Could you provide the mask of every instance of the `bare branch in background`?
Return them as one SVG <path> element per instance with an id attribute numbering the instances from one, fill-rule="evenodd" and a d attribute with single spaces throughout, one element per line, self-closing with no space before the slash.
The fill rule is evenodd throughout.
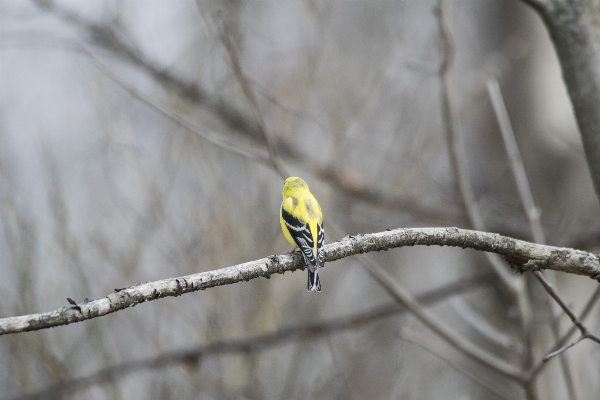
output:
<path id="1" fill-rule="evenodd" d="M 550 295 L 560 306 L 567 315 L 572 322 L 581 332 L 583 336 L 592 340 L 600 344 L 600 339 L 594 335 L 590 334 L 588 330 L 574 314 L 562 299 L 558 296 L 556 292 L 545 279 L 539 280 Z"/>
<path id="2" fill-rule="evenodd" d="M 443 114 L 443 121 L 447 139 L 452 166 L 463 202 L 463 206 L 468 214 L 471 225 L 478 230 L 486 230 L 486 224 L 480 212 L 472 185 L 466 153 L 460 132 L 460 128 L 455 122 L 453 117 L 451 87 L 451 64 L 448 60 L 452 57 L 453 51 L 452 38 L 447 19 L 449 2 L 440 0 L 438 4 L 439 8 L 437 17 L 441 37 L 444 44 L 444 60 L 442 64 L 442 84 L 441 103 Z M 532 346 L 532 327 L 533 313 L 525 282 L 509 275 L 498 256 L 486 252 L 487 259 L 502 282 L 504 287 L 516 301 L 518 305 L 522 332 L 525 345 L 524 363 L 527 368 L 531 365 L 533 357 Z M 533 400 L 537 397 L 533 389 L 525 379 L 521 383 L 529 398 Z"/>
<path id="3" fill-rule="evenodd" d="M 450 35 L 443 17 L 443 1 L 440 5 L 439 17 L 442 36 L 445 40 L 446 56 L 443 69 L 444 98 L 442 102 L 451 150 L 453 164 L 459 183 L 459 187 L 471 220 L 477 230 L 485 230 L 485 225 L 480 215 L 470 182 L 468 167 L 465 162 L 464 152 L 452 118 L 449 83 L 450 68 L 448 60 L 451 56 L 451 42 Z M 538 209 L 535 205 L 531 191 L 505 107 L 500 93 L 498 84 L 496 80 L 487 82 L 488 89 L 500 127 L 520 196 L 533 233 L 534 240 L 539 243 L 545 243 L 545 238 L 539 219 L 540 214 Z M 534 271 L 534 275 L 542 284 L 547 291 L 571 318 L 574 323 L 581 330 L 581 326 L 577 324 L 573 314 L 557 295 L 539 271 Z M 523 321 L 526 331 L 530 333 L 531 315 L 529 302 L 521 289 L 518 293 L 522 310 L 526 310 Z M 565 358 L 561 363 L 571 398 L 577 398 L 570 369 Z M 531 381 L 524 383 L 530 397 L 537 397 Z M 553 331 L 556 339 L 558 337 L 558 325 L 554 322 Z M 528 358 L 528 364 L 531 364 L 531 354 Z M 583 335 L 587 334 L 587 331 L 582 330 Z M 531 338 L 528 345 L 531 346 Z"/>
<path id="4" fill-rule="evenodd" d="M 463 201 L 461 202 L 472 226 L 476 230 L 486 231 L 485 225 L 479 209 L 471 183 L 470 175 L 461 136 L 453 118 L 451 87 L 451 71 L 454 54 L 454 48 L 451 35 L 446 16 L 448 3 L 440 0 L 436 11 L 443 48 L 443 56 L 440 70 L 442 83 L 440 103 L 443 121 L 443 125 L 448 143 L 450 157 L 458 188 Z M 512 295 L 518 292 L 523 284 L 514 276 L 510 275 L 499 258 L 493 254 L 486 253 L 489 262 L 503 284 Z"/>
<path id="5" fill-rule="evenodd" d="M 392 298 L 409 309 L 412 313 L 417 318 L 445 341 L 471 358 L 488 366 L 499 373 L 507 377 L 518 381 L 523 379 L 521 373 L 517 368 L 485 351 L 458 334 L 441 321 L 438 317 L 423 308 L 404 287 L 397 282 L 391 275 L 380 266 L 362 254 L 363 250 L 357 256 L 359 260 L 367 269 L 369 273 Z M 339 236 L 340 229 L 335 225 L 330 222 L 328 225 L 329 230 L 333 229 Z"/>
<path id="6" fill-rule="evenodd" d="M 88 21 L 62 7 L 51 0 L 32 0 L 36 5 L 55 13 L 60 17 L 81 28 L 87 32 L 92 43 L 116 54 L 141 68 L 167 87 L 175 88 L 180 96 L 193 102 L 212 112 L 223 123 L 231 129 L 255 139 L 262 140 L 263 136 L 258 126 L 242 113 L 225 100 L 209 92 L 194 82 L 186 81 L 158 65 L 147 57 L 138 49 L 121 33 L 116 31 L 109 26 Z"/>
<path id="7" fill-rule="evenodd" d="M 402 340 L 404 340 L 414 344 L 427 352 L 432 354 L 441 359 L 453 368 L 494 393 L 505 400 L 514 400 L 514 393 L 510 395 L 507 392 L 507 386 L 504 381 L 499 381 L 495 380 L 489 381 L 484 380 L 480 375 L 472 372 L 465 368 L 465 367 L 455 360 L 442 354 L 434 349 L 426 340 L 416 335 L 411 336 L 401 335 Z M 392 396 L 392 398 L 396 398 L 398 396 Z"/>
<path id="8" fill-rule="evenodd" d="M 150 106 L 165 116 L 178 125 L 195 134 L 213 144 L 225 150 L 244 156 L 251 160 L 266 164 L 270 164 L 267 156 L 258 150 L 245 148 L 240 143 L 224 135 L 220 135 L 207 129 L 201 129 L 191 122 L 160 105 L 150 97 L 131 85 L 104 62 L 86 48 L 82 46 L 81 51 L 88 55 L 92 61 L 100 70 L 103 73 L 118 84 L 132 95 Z"/>
<path id="9" fill-rule="evenodd" d="M 519 196 L 525 212 L 528 219 L 534 242 L 542 244 L 546 242 L 545 236 L 540 221 L 540 216 L 541 212 L 535 203 L 529 181 L 526 174 L 521 156 L 516 141 L 512 127 L 500 89 L 497 79 L 490 79 L 487 83 L 488 93 L 490 97 L 508 155 L 511 168 L 518 190 Z"/>
<path id="10" fill-rule="evenodd" d="M 56 396 L 72 393 L 95 384 L 101 384 L 110 380 L 122 379 L 133 373 L 145 370 L 164 368 L 176 364 L 182 364 L 201 363 L 204 357 L 234 353 L 243 353 L 259 351 L 291 341 L 306 340 L 360 327 L 391 316 L 395 316 L 407 312 L 405 308 L 395 302 L 379 306 L 366 311 L 345 317 L 335 318 L 324 322 L 283 328 L 270 334 L 251 336 L 241 339 L 225 340 L 213 343 L 193 349 L 170 352 L 153 358 L 114 365 L 84 377 L 66 380 L 34 393 L 16 397 L 12 400 L 39 399 L 52 398 Z M 419 302 L 425 305 L 432 305 L 449 298 L 477 288 L 486 282 L 490 282 L 491 276 L 486 275 L 463 280 L 441 287 L 416 296 Z"/>
<path id="11" fill-rule="evenodd" d="M 487 85 L 489 93 L 500 128 L 509 158 L 512 171 L 518 188 L 518 192 L 529 222 L 534 239 L 538 243 L 545 243 L 545 236 L 540 221 L 540 212 L 534 201 L 532 191 L 524 167 L 509 118 L 497 80 L 490 80 Z M 588 338 L 600 343 L 599 339 L 588 331 L 556 292 L 540 271 L 534 271 L 533 274 L 547 292 L 581 332 L 580 338 L 570 345 L 554 352 L 543 358 L 542 363 L 561 354 L 584 338 Z M 576 399 L 577 395 L 569 363 L 566 357 L 561 357 L 561 364 L 571 399 Z M 554 338 L 558 341 L 559 335 L 558 320 L 551 321 Z M 554 307 L 550 306 L 552 315 L 554 315 Z M 534 380 L 535 375 L 531 374 Z"/>
<path id="12" fill-rule="evenodd" d="M 600 3 L 596 1 L 582 0 L 548 1 L 534 0 L 522 0 L 539 14 L 547 29 L 561 64 L 562 76 L 567 88 L 583 143 L 587 161 L 597 196 L 600 200 L 600 142 L 598 138 L 598 126 L 600 126 L 600 114 L 597 109 L 600 102 L 600 39 L 600 31 L 598 27 L 598 21 L 600 17 Z"/>
<path id="13" fill-rule="evenodd" d="M 579 336 L 574 342 L 554 352 L 550 353 L 544 357 L 542 361 L 545 362 L 549 361 L 550 359 L 555 357 L 561 354 L 565 351 L 576 345 L 584 339 L 588 337 L 586 334 Z"/>
<path id="14" fill-rule="evenodd" d="M 386 208 L 403 210 L 411 215 L 428 221 L 454 224 L 463 219 L 461 211 L 447 206 L 441 209 L 423 204 L 422 200 L 391 196 L 363 181 L 358 181 L 343 171 L 339 171 L 332 165 L 317 162 L 301 153 L 291 144 L 282 139 L 282 135 L 272 132 L 267 137 L 258 123 L 254 122 L 234 105 L 214 94 L 210 94 L 197 83 L 185 81 L 150 60 L 130 43 L 124 36 L 109 26 L 87 21 L 50 0 L 32 0 L 41 7 L 53 12 L 87 32 L 94 44 L 112 52 L 137 66 L 147 72 L 166 87 L 176 88 L 182 97 L 212 112 L 225 126 L 250 140 L 260 147 L 267 143 L 269 155 L 263 155 L 259 152 L 243 148 L 236 139 L 228 139 L 223 135 L 196 127 L 188 121 L 161 106 L 157 102 L 133 87 L 117 74 L 104 62 L 84 47 L 84 50 L 101 70 L 134 96 L 150 105 L 179 125 L 221 147 L 249 157 L 263 163 L 273 154 L 280 155 L 289 161 L 299 163 L 309 171 L 324 181 L 354 198 Z M 246 90 L 250 89 L 246 78 Z"/>
<path id="15" fill-rule="evenodd" d="M 551 355 L 556 356 L 570 347 L 572 347 L 566 344 L 573 335 L 579 328 L 575 324 L 569 330 L 553 347 L 549 354 L 543 360 L 549 360 Z M 584 321 L 587 317 L 600 297 L 600 284 L 598 286 L 584 307 L 579 318 L 580 321 Z M 533 369 L 528 373 L 532 378 L 538 375 L 548 364 L 541 362 L 531 368 Z"/>
<path id="16" fill-rule="evenodd" d="M 532 191 L 527 176 L 504 101 L 497 80 L 492 79 L 487 82 L 487 88 L 500 129 L 509 159 L 509 163 L 516 183 L 520 199 L 528 220 L 534 241 L 541 244 L 545 244 L 545 237 L 540 220 L 540 210 L 535 204 Z M 534 276 L 542 285 L 547 292 L 570 317 L 574 315 L 552 288 L 550 284 L 540 271 L 533 271 Z M 578 399 L 569 363 L 567 357 L 561 357 L 560 362 L 571 399 Z M 553 318 L 550 322 L 555 341 L 559 339 L 559 329 L 558 320 Z M 548 304 L 550 315 L 556 315 L 556 304 Z M 581 324 L 575 323 L 576 318 L 571 319 L 578 328 Z"/>
<path id="17" fill-rule="evenodd" d="M 233 42 L 233 38 L 227 27 L 223 26 L 220 36 L 229 58 L 234 75 L 240 84 L 245 97 L 252 109 L 253 113 L 267 145 L 270 160 L 273 167 L 281 177 L 285 178 L 289 175 L 278 154 L 276 146 L 267 129 L 265 121 L 255 96 L 251 88 L 248 80 L 242 69 L 239 61 L 238 52 Z"/>

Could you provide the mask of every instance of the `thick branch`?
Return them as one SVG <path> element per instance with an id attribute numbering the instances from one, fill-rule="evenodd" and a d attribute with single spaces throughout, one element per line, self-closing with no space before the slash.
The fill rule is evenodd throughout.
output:
<path id="1" fill-rule="evenodd" d="M 553 42 L 561 65 L 563 77 L 569 94 L 581 135 L 588 164 L 597 196 L 600 198 L 600 135 L 597 130 L 600 125 L 600 19 L 600 2 L 587 0 L 567 0 L 542 2 L 538 0 L 526 0 L 540 15 L 547 28 Z"/>
<path id="2" fill-rule="evenodd" d="M 579 250 L 540 245 L 495 234 L 455 228 L 404 228 L 376 233 L 351 236 L 325 246 L 325 261 L 330 262 L 357 254 L 415 245 L 432 245 L 468 248 L 500 254 L 519 272 L 547 269 L 588 276 L 594 279 L 600 279 L 600 262 L 597 255 Z M 305 268 L 300 253 L 287 255 L 275 255 L 255 261 L 216 270 L 180 277 L 145 283 L 118 290 L 103 298 L 44 313 L 0 319 L 0 335 L 48 328 L 95 318 L 145 302 L 168 296 L 176 296 L 221 285 L 231 284 L 261 277 L 268 278 L 272 275 Z"/>

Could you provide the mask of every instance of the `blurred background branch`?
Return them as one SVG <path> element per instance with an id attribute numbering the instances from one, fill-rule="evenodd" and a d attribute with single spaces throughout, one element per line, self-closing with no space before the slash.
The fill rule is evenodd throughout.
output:
<path id="1" fill-rule="evenodd" d="M 119 365 L 114 365 L 84 377 L 65 380 L 51 387 L 43 389 L 36 393 L 27 394 L 16 398 L 21 399 L 50 398 L 75 392 L 90 386 L 125 378 L 130 374 L 151 369 L 160 369 L 179 364 L 191 366 L 196 363 L 202 363 L 205 357 L 240 352 L 244 353 L 264 350 L 266 348 L 277 346 L 289 341 L 310 340 L 320 336 L 329 335 L 342 331 L 356 329 L 380 319 L 406 312 L 405 308 L 394 302 L 374 307 L 367 311 L 345 317 L 331 319 L 327 321 L 300 326 L 283 328 L 276 332 L 256 337 L 248 337 L 238 340 L 217 342 L 198 348 L 161 355 L 152 359 L 129 362 Z M 431 305 L 470 290 L 475 290 L 485 284 L 491 284 L 490 275 L 482 275 L 444 286 L 417 296 L 417 300 L 424 305 Z"/>
<path id="2" fill-rule="evenodd" d="M 564 2 L 525 0 L 539 15 L 546 26 L 561 65 L 562 77 L 567 88 L 582 140 L 589 169 L 598 199 L 600 199 L 600 140 L 598 140 L 597 128 L 600 123 L 600 116 L 597 110 L 600 99 L 600 49 L 598 45 L 600 41 L 600 32 L 597 22 L 600 18 L 600 3 L 583 0 L 568 0 Z"/>

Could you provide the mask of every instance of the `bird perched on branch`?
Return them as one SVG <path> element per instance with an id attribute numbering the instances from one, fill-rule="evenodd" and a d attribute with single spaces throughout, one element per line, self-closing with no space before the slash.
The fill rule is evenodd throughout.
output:
<path id="1" fill-rule="evenodd" d="M 323 265 L 324 254 L 323 250 L 324 240 L 324 231 L 322 225 L 322 214 L 321 209 L 316 199 L 311 193 L 305 181 L 297 177 L 290 177 L 285 180 L 282 192 L 283 198 L 280 214 L 280 222 L 285 237 L 291 245 L 300 249 L 308 270 L 308 280 L 307 287 L 308 291 L 322 291 L 317 269 Z"/>

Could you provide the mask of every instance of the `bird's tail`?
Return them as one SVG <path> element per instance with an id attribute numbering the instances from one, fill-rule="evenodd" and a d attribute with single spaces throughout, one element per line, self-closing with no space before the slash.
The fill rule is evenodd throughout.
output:
<path id="1" fill-rule="evenodd" d="M 307 288 L 309 292 L 314 290 L 315 291 L 320 292 L 321 290 L 321 285 L 320 280 L 318 274 L 318 267 L 314 267 L 312 271 L 311 272 L 311 268 L 307 268 L 308 273 L 308 277 Z"/>

